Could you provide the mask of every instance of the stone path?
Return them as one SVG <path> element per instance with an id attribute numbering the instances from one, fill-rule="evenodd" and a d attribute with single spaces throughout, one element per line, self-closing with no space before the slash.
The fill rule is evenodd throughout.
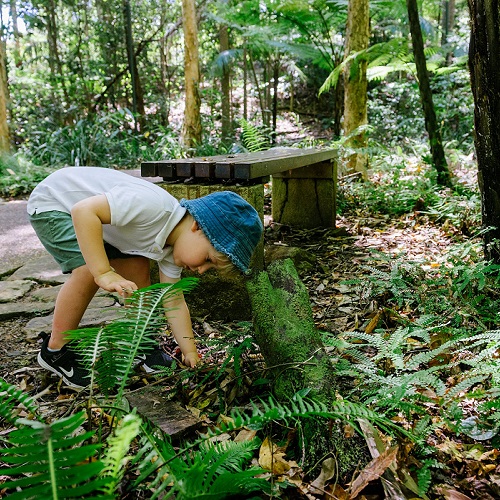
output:
<path id="1" fill-rule="evenodd" d="M 26 341 L 36 342 L 41 331 L 49 333 L 56 296 L 67 277 L 62 274 L 57 264 L 49 254 L 46 254 L 31 260 L 17 268 L 7 271 L 0 282 L 0 322 L 18 317 L 31 317 L 25 327 Z M 119 298 L 100 290 L 91 303 L 80 325 L 82 327 L 97 326 L 114 319 L 119 315 Z"/>

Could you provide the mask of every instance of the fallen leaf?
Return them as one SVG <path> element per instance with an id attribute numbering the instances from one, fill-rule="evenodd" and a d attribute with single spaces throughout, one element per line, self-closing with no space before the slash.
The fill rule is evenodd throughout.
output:
<path id="1" fill-rule="evenodd" d="M 258 431 L 247 429 L 242 429 L 236 436 L 234 439 L 234 442 L 244 442 L 252 440 L 256 435 Z"/>
<path id="2" fill-rule="evenodd" d="M 371 460 L 365 468 L 363 469 L 352 483 L 350 490 L 350 498 L 353 499 L 367 486 L 369 482 L 373 481 L 379 478 L 396 459 L 398 449 L 397 445 L 384 451 L 377 457 Z"/>
<path id="3" fill-rule="evenodd" d="M 290 468 L 290 464 L 283 458 L 285 453 L 281 451 L 278 451 L 278 447 L 270 440 L 266 437 L 259 451 L 259 465 L 264 469 L 270 471 L 274 474 L 278 475 L 286 473 Z"/>
<path id="4" fill-rule="evenodd" d="M 325 488 L 325 483 L 333 477 L 337 472 L 337 461 L 333 458 L 328 458 L 323 461 L 321 466 L 321 470 L 318 476 L 310 485 L 311 492 L 314 494 L 323 493 Z"/>

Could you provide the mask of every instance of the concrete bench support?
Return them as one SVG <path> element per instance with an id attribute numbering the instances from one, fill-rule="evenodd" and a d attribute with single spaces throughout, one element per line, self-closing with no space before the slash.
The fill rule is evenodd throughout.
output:
<path id="1" fill-rule="evenodd" d="M 280 223 L 304 228 L 327 227 L 335 227 L 336 213 L 336 161 L 327 161 L 310 166 L 273 174 L 272 179 L 272 213 L 273 221 Z"/>

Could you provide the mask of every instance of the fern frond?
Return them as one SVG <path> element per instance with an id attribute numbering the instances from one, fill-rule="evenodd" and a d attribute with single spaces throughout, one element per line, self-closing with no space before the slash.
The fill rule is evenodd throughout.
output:
<path id="1" fill-rule="evenodd" d="M 3 475 L 17 478 L 3 484 L 4 489 L 15 490 L 8 498 L 23 500 L 45 498 L 59 499 L 72 498 L 90 498 L 109 499 L 114 497 L 100 493 L 109 480 L 98 477 L 103 468 L 102 462 L 92 460 L 101 444 L 83 444 L 93 436 L 93 432 L 76 433 L 85 420 L 85 413 L 81 412 L 48 425 L 35 421 L 19 419 L 20 428 L 12 432 L 8 439 L 4 440 L 5 447 L 2 451 L 2 461 L 13 467 L 0 470 Z"/>
<path id="2" fill-rule="evenodd" d="M 185 278 L 174 284 L 161 283 L 136 291 L 128 301 L 126 307 L 122 308 L 122 317 L 99 329 L 95 328 L 77 330 L 69 333 L 70 338 L 79 341 L 73 345 L 81 354 L 85 364 L 93 373 L 97 371 L 96 380 L 105 394 L 112 388 L 117 387 L 117 399 L 121 399 L 129 379 L 133 373 L 137 358 L 139 354 L 146 353 L 157 345 L 157 336 L 166 322 L 164 312 L 170 310 L 169 305 L 180 293 L 189 292 L 196 284 L 198 280 L 194 278 Z"/>
<path id="3" fill-rule="evenodd" d="M 141 423 L 141 419 L 135 414 L 127 414 L 120 422 L 115 430 L 114 435 L 107 440 L 108 447 L 102 461 L 104 465 L 101 476 L 106 477 L 108 480 L 104 488 L 105 493 L 112 495 L 115 491 L 123 477 L 125 470 L 125 466 L 130 459 L 127 455 L 131 443 L 139 433 Z"/>
<path id="4" fill-rule="evenodd" d="M 445 396 L 445 401 L 449 402 L 456 398 L 459 394 L 463 392 L 467 392 L 470 388 L 477 384 L 484 382 L 488 378 L 489 374 L 479 374 L 481 375 L 468 376 L 463 380 L 453 387 L 449 389 Z"/>
<path id="5" fill-rule="evenodd" d="M 41 417 L 38 414 L 38 407 L 32 398 L 22 390 L 0 378 L 0 418 L 4 419 L 11 424 L 15 424 L 17 417 L 16 413 L 20 404 L 29 412 L 41 421 Z"/>
<path id="6" fill-rule="evenodd" d="M 245 119 L 241 119 L 240 122 L 241 130 L 242 128 L 241 138 L 243 145 L 247 151 L 252 152 L 256 152 L 266 150 L 268 149 L 270 144 L 269 139 L 262 130 L 252 124 Z"/>

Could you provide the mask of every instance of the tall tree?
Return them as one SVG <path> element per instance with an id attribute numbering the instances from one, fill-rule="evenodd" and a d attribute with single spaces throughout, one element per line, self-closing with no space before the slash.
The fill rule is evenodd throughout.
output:
<path id="1" fill-rule="evenodd" d="M 54 90 L 60 87 L 63 93 L 66 107 L 69 107 L 70 99 L 66 86 L 66 80 L 63 69 L 63 65 L 59 51 L 59 42 L 56 6 L 56 2 L 53 0 L 48 0 L 46 7 L 46 15 L 45 17 L 47 33 L 47 38 L 49 50 L 49 66 Z M 54 98 L 55 104 L 59 102 L 54 93 Z M 58 111 L 62 112 L 64 109 L 55 107 Z"/>
<path id="2" fill-rule="evenodd" d="M 424 51 L 424 45 L 417 4 L 416 0 L 406 0 L 412 42 L 413 50 L 417 73 L 421 101 L 424 113 L 425 125 L 429 137 L 432 160 L 438 176 L 438 183 L 446 186 L 451 184 L 449 172 L 436 115 Z"/>
<path id="3" fill-rule="evenodd" d="M 498 0 L 468 0 L 471 23 L 471 33 L 469 55 L 469 65 L 471 77 L 471 83 L 475 105 L 475 144 L 478 166 L 478 178 L 482 196 L 482 219 L 484 227 L 493 228 L 484 236 L 486 260 L 493 259 L 495 263 L 500 264 L 500 96 L 500 18 L 500 5 Z"/>
<path id="4" fill-rule="evenodd" d="M 198 33 L 195 0 L 182 0 L 182 20 L 184 36 L 184 46 L 185 98 L 184 121 L 181 136 L 181 140 L 184 146 L 188 148 L 192 148 L 201 143 L 202 136 L 202 132 L 200 111 L 201 101 L 199 93 L 199 66 Z"/>
<path id="5" fill-rule="evenodd" d="M 132 28 L 132 24 L 130 0 L 123 0 L 123 7 L 126 43 L 129 69 L 132 87 L 133 110 L 135 119 L 135 127 L 140 122 L 142 131 L 144 122 L 143 119 L 145 113 L 144 104 L 144 98 L 140 79 L 137 64 L 136 53 L 134 47 Z"/>
<path id="6" fill-rule="evenodd" d="M 346 64 L 344 76 L 344 134 L 347 138 L 352 134 L 346 145 L 356 149 L 365 147 L 367 143 L 365 131 L 354 132 L 359 128 L 367 124 L 367 78 L 366 74 L 367 60 L 362 56 L 354 57 Z M 369 42 L 369 0 L 349 0 L 346 39 L 345 57 L 348 58 L 356 53 L 367 49 Z M 353 172 L 360 172 L 366 178 L 368 155 L 363 152 L 356 152 L 347 159 L 347 170 Z"/>
<path id="7" fill-rule="evenodd" d="M 8 105 L 7 107 L 9 93 L 6 72 L 6 52 L 3 38 L 0 42 L 0 152 L 8 152 L 10 148 L 10 135 L 8 121 Z"/>
<path id="8" fill-rule="evenodd" d="M 222 60 L 222 70 L 220 78 L 221 86 L 221 134 L 223 143 L 228 143 L 232 135 L 231 124 L 231 114 L 230 83 L 230 67 L 227 55 L 229 51 L 229 32 L 227 24 L 222 24 L 219 29 L 219 34 L 220 52 Z"/>

